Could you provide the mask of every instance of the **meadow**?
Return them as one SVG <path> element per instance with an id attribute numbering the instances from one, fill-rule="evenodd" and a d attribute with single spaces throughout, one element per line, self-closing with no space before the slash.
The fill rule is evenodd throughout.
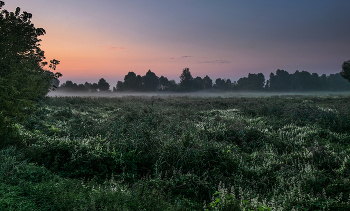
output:
<path id="1" fill-rule="evenodd" d="M 16 146 L 8 146 L 0 151 L 0 210 L 270 210 L 350 210 L 350 95 L 281 95 L 275 94 L 262 97 L 260 95 L 215 97 L 177 96 L 69 97 L 49 97 L 37 102 L 38 109 L 24 122 L 15 126 L 19 128 L 19 139 L 15 140 Z"/>

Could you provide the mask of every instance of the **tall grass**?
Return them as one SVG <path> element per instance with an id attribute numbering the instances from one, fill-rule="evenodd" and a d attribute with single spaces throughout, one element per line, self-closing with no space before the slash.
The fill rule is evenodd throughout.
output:
<path id="1" fill-rule="evenodd" d="M 26 122 L 18 125 L 24 148 L 6 148 L 1 151 L 1 167 L 0 208 L 13 210 L 166 210 L 349 210 L 350 178 L 349 146 L 350 134 L 349 97 L 344 96 L 324 97 L 282 97 L 274 96 L 263 98 L 206 98 L 172 97 L 164 98 L 148 97 L 98 98 L 65 97 L 59 98 L 48 98 L 39 104 L 39 109 Z M 16 199 L 21 199 L 22 205 L 15 204 Z"/>

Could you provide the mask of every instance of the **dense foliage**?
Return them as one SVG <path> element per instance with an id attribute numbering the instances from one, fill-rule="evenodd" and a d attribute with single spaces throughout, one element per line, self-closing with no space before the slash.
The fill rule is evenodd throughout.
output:
<path id="1" fill-rule="evenodd" d="M 35 28 L 31 21 L 32 15 L 26 12 L 20 13 L 20 8 L 17 7 L 14 13 L 3 9 L 0 14 L 0 102 L 0 138 L 5 139 L 11 137 L 14 132 L 13 123 L 23 119 L 25 113 L 24 109 L 28 109 L 34 100 L 45 96 L 50 91 L 52 80 L 58 78 L 61 74 L 42 69 L 46 63 L 44 61 L 44 53 L 40 48 L 39 42 L 41 41 L 38 37 L 45 34 L 45 30 L 41 28 Z M 60 61 L 52 60 L 50 66 L 53 70 Z M 0 1 L 0 10 L 5 3 Z M 2 140 L 0 144 L 5 141 Z"/>
<path id="2" fill-rule="evenodd" d="M 348 96 L 305 97 L 301 96 L 275 96 L 262 98 L 205 98 L 169 97 L 77 98 L 79 97 L 48 98 L 38 103 L 40 107 L 24 124 L 18 124 L 23 140 L 27 147 L 18 152 L 11 148 L 1 151 L 0 156 L 1 164 L 0 209 L 25 210 L 31 209 L 36 210 L 203 210 L 203 205 L 209 210 L 322 210 L 349 210 L 350 184 L 349 180 L 350 174 L 349 146 L 350 136 L 350 109 Z"/>
<path id="3" fill-rule="evenodd" d="M 350 82 L 350 60 L 346 61 L 345 60 L 342 66 L 342 71 L 340 73 L 341 76 L 346 79 Z"/>

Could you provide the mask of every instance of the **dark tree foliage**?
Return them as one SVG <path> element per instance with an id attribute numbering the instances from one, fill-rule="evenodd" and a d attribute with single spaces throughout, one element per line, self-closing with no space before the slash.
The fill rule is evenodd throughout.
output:
<path id="1" fill-rule="evenodd" d="M 233 88 L 233 87 L 232 83 L 230 79 L 227 79 L 225 83 L 225 91 L 232 90 Z"/>
<path id="2" fill-rule="evenodd" d="M 90 85 L 90 92 L 97 92 L 98 90 L 98 84 L 96 83 L 94 83 Z"/>
<path id="3" fill-rule="evenodd" d="M 282 70 L 277 70 L 276 75 L 272 73 L 270 75 L 270 80 L 266 83 L 265 90 L 278 91 L 299 91 L 297 92 L 304 91 L 346 91 L 350 90 L 350 84 L 338 73 L 327 76 L 324 74 L 320 76 L 316 73 L 310 73 L 306 71 L 296 71 L 292 74 L 290 74 L 286 71 Z"/>
<path id="4" fill-rule="evenodd" d="M 159 83 L 159 80 L 155 73 L 150 70 L 149 69 L 145 76 L 142 77 L 142 80 L 145 92 L 146 91 L 156 91 L 158 87 Z"/>
<path id="5" fill-rule="evenodd" d="M 215 81 L 214 89 L 215 88 L 220 90 L 224 90 L 225 88 L 225 80 L 220 78 L 217 78 Z"/>
<path id="6" fill-rule="evenodd" d="M 169 79 L 163 76 L 162 75 L 159 79 L 159 84 L 158 89 L 161 90 L 169 90 L 170 84 L 169 80 L 167 80 Z"/>
<path id="7" fill-rule="evenodd" d="M 82 92 L 88 92 L 89 91 L 87 87 L 83 84 L 78 84 L 77 87 L 77 91 Z"/>
<path id="8" fill-rule="evenodd" d="M 193 90 L 198 91 L 203 89 L 204 87 L 203 83 L 203 79 L 201 77 L 197 76 L 193 81 Z"/>
<path id="9" fill-rule="evenodd" d="M 291 77 L 289 73 L 287 71 L 278 69 L 276 72 L 276 76 L 272 73 L 271 72 L 269 81 L 270 85 L 269 89 L 272 91 L 286 91 L 290 90 L 291 82 Z"/>
<path id="10" fill-rule="evenodd" d="M 264 90 L 265 80 L 265 78 L 263 74 L 262 73 L 254 74 L 249 73 L 248 76 L 249 77 L 244 77 L 238 80 L 237 83 L 237 88 L 241 90 L 260 91 Z"/>
<path id="11" fill-rule="evenodd" d="M 66 82 L 62 84 L 59 88 L 59 90 L 63 91 L 72 92 L 88 92 L 91 85 L 87 82 L 84 84 L 78 84 L 71 82 L 73 81 L 67 80 Z"/>
<path id="12" fill-rule="evenodd" d="M 346 79 L 350 82 L 350 60 L 346 61 L 345 60 L 343 64 L 342 65 L 342 69 L 340 73 L 341 76 Z"/>
<path id="13" fill-rule="evenodd" d="M 112 90 L 115 91 L 123 91 L 124 89 L 124 83 L 122 81 L 118 81 L 116 85 L 116 88 Z"/>
<path id="14" fill-rule="evenodd" d="M 178 84 L 174 81 L 176 80 L 170 80 L 169 83 L 169 89 L 167 90 L 171 91 L 175 91 L 178 90 Z"/>
<path id="15" fill-rule="evenodd" d="M 52 84 L 54 79 L 60 78 L 61 73 L 55 73 L 42 69 L 48 62 L 43 62 L 45 58 L 44 53 L 40 48 L 39 42 L 41 41 L 38 37 L 45 34 L 45 30 L 41 28 L 35 28 L 33 23 L 31 22 L 32 14 L 26 12 L 20 13 L 20 9 L 18 6 L 14 12 L 9 12 L 6 10 L 1 10 L 0 15 L 0 100 L 0 137 L 5 136 L 8 132 L 13 131 L 13 125 L 16 121 L 23 120 L 25 116 L 24 108 L 25 109 L 33 105 L 33 102 L 45 96 L 53 88 Z M 55 70 L 60 61 L 51 59 L 49 68 Z M 0 9 L 2 9 L 4 2 L 0 0 Z"/>
<path id="16" fill-rule="evenodd" d="M 338 73 L 334 74 L 330 74 L 327 78 L 328 90 L 331 91 L 349 91 L 350 89 L 350 83 L 339 74 L 341 73 Z"/>
<path id="17" fill-rule="evenodd" d="M 141 89 L 142 83 L 142 77 L 139 75 L 135 76 L 137 75 L 133 72 L 129 72 L 124 78 L 124 90 L 129 91 L 139 91 Z"/>
<path id="18" fill-rule="evenodd" d="M 180 87 L 182 91 L 190 91 L 192 90 L 193 82 L 193 78 L 190 71 L 189 72 L 189 68 L 184 68 L 182 74 L 180 76 Z"/>
<path id="19" fill-rule="evenodd" d="M 85 82 L 84 85 L 88 90 L 89 92 L 90 90 L 91 83 L 87 82 Z"/>
<path id="20" fill-rule="evenodd" d="M 212 87 L 212 79 L 210 79 L 210 78 L 207 74 L 203 79 L 203 88 L 206 89 L 211 89 Z"/>
<path id="21" fill-rule="evenodd" d="M 103 78 L 102 78 L 100 79 L 99 79 L 98 83 L 98 87 L 99 91 L 109 91 L 110 86 L 108 82 Z"/>

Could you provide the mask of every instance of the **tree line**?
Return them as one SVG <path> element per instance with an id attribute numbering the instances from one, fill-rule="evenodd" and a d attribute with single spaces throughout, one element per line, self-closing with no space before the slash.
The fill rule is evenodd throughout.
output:
<path id="1" fill-rule="evenodd" d="M 146 92 L 161 91 L 184 92 L 207 90 L 234 91 L 267 91 L 286 92 L 291 91 L 295 92 L 310 91 L 350 91 L 350 84 L 341 73 L 330 74 L 328 77 L 326 74 L 319 75 L 316 73 L 310 73 L 307 71 L 296 71 L 292 73 L 279 69 L 275 73 L 271 73 L 268 80 L 265 80 L 265 76 L 261 73 L 255 74 L 249 73 L 247 77 L 240 78 L 238 81 L 232 81 L 229 79 L 218 78 L 214 81 L 207 75 L 203 78 L 199 76 L 193 78 L 189 68 L 184 68 L 180 77 L 180 82 L 176 84 L 175 80 L 169 80 L 167 77 L 163 76 L 158 77 L 155 73 L 150 70 L 148 70 L 144 76 L 137 75 L 133 72 L 129 72 L 124 78 L 124 81 L 118 81 L 116 85 L 110 91 L 110 85 L 103 77 L 96 83 L 92 83 L 76 84 L 69 80 L 59 86 L 59 90 L 66 91 L 94 92 L 101 91 L 109 91 L 118 92 L 125 91 Z M 59 82 L 56 78 L 55 85 L 58 86 Z"/>

